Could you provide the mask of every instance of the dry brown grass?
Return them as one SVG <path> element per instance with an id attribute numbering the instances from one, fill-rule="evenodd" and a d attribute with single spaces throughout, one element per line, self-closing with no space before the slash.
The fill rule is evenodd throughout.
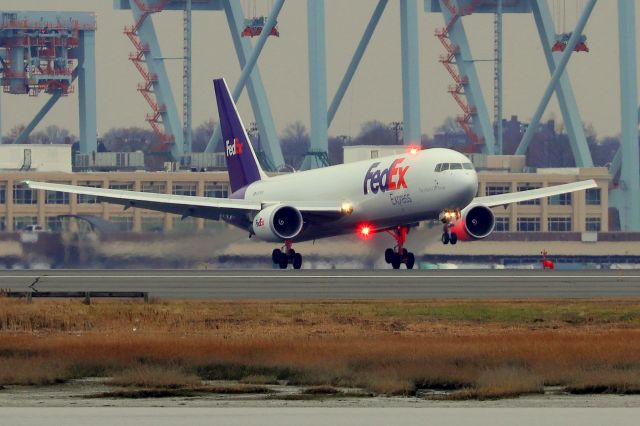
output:
<path id="1" fill-rule="evenodd" d="M 411 395 L 422 389 L 451 390 L 454 398 L 499 398 L 541 392 L 543 385 L 562 385 L 572 391 L 630 393 L 640 389 L 640 302 L 485 302 L 478 304 L 467 302 L 247 303 L 165 302 L 148 305 L 131 302 L 105 302 L 87 306 L 77 302 L 19 302 L 0 299 L 0 384 L 46 384 L 87 376 L 114 377 L 114 383 L 152 388 L 193 388 L 201 380 L 239 380 L 245 383 L 264 384 L 282 380 L 306 386 L 359 386 L 377 394 Z"/>
<path id="2" fill-rule="evenodd" d="M 544 393 L 544 388 L 541 376 L 525 369 L 509 367 L 504 367 L 493 370 L 489 370 L 482 373 L 475 382 L 473 387 L 463 389 L 437 399 L 459 400 L 478 399 L 480 400 L 512 398 L 518 396 Z"/>

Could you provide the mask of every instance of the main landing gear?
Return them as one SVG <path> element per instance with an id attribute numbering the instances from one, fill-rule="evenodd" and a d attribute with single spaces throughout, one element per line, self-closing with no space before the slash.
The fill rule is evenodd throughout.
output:
<path id="1" fill-rule="evenodd" d="M 280 269 L 286 269 L 291 263 L 294 269 L 300 269 L 302 265 L 302 258 L 301 254 L 295 252 L 292 247 L 292 241 L 290 240 L 285 241 L 285 246 L 281 249 L 274 249 L 272 253 L 272 260 L 274 264 L 279 266 Z"/>
<path id="2" fill-rule="evenodd" d="M 389 234 L 396 240 L 397 244 L 394 248 L 389 248 L 385 250 L 385 262 L 392 265 L 393 269 L 399 269 L 401 264 L 405 264 L 408 270 L 413 269 L 415 262 L 415 255 L 403 247 L 406 241 L 406 237 L 409 228 L 406 226 L 401 226 L 393 230 L 385 231 Z"/>

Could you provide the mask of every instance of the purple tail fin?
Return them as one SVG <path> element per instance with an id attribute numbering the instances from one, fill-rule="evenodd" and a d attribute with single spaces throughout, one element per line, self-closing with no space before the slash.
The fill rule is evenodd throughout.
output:
<path id="1" fill-rule="evenodd" d="M 266 176 L 261 169 L 246 132 L 245 128 L 239 115 L 235 104 L 231 96 L 227 85 L 224 79 L 217 79 L 213 82 L 216 96 L 223 141 L 223 146 L 225 154 L 230 181 L 230 186 L 233 193 L 254 182 L 262 179 Z"/>

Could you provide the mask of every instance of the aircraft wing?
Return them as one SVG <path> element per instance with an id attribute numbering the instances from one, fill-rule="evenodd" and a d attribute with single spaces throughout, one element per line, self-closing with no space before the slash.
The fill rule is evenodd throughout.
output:
<path id="1" fill-rule="evenodd" d="M 490 196 L 476 197 L 471 204 L 481 204 L 490 207 L 505 205 L 564 194 L 598 187 L 594 179 L 572 183 L 536 189 Z"/>
<path id="2" fill-rule="evenodd" d="M 218 220 L 221 214 L 232 214 L 257 212 L 270 205 L 281 203 L 276 201 L 270 202 L 260 202 L 238 199 L 216 198 L 140 192 L 58 184 L 29 181 L 23 183 L 32 189 L 71 193 L 97 197 L 101 201 L 124 206 L 127 208 L 134 207 L 186 216 L 190 216 L 214 220 Z M 337 217 L 342 214 L 342 206 L 333 203 L 311 202 L 282 202 L 288 205 L 294 206 L 303 213 Z"/>

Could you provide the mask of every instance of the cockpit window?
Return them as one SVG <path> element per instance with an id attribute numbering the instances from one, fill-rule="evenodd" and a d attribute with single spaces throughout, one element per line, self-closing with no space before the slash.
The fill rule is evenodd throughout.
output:
<path id="1" fill-rule="evenodd" d="M 437 164 L 435 168 L 435 172 L 443 172 L 449 170 L 474 170 L 472 163 L 439 163 L 441 164 Z"/>

